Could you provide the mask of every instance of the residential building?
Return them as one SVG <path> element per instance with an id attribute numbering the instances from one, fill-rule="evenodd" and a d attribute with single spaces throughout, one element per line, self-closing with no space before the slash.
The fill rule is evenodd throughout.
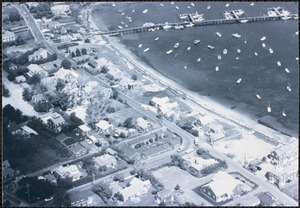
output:
<path id="1" fill-rule="evenodd" d="M 56 133 L 59 133 L 66 124 L 66 122 L 62 116 L 60 114 L 56 113 L 52 113 L 52 114 L 46 116 L 42 118 L 43 123 L 50 129 Z"/>
<path id="2" fill-rule="evenodd" d="M 64 15 L 68 14 L 70 12 L 70 8 L 69 5 L 63 4 L 59 4 L 61 5 L 55 5 L 51 7 L 51 11 L 57 16 Z"/>
<path id="3" fill-rule="evenodd" d="M 74 207 L 84 207 L 91 206 L 93 202 L 93 192 L 89 190 L 87 191 L 82 191 L 72 192 L 70 195 L 71 206 Z"/>
<path id="4" fill-rule="evenodd" d="M 275 170 L 271 170 L 266 173 L 265 175 L 266 177 L 270 182 L 275 184 L 279 186 L 280 187 L 282 187 L 287 183 L 297 177 L 298 171 L 298 159 L 295 159 L 295 160 L 284 166 L 276 166 Z"/>
<path id="5" fill-rule="evenodd" d="M 173 148 L 168 144 L 161 144 L 163 145 L 159 145 L 154 147 L 150 147 L 150 148 L 143 151 L 142 154 L 143 157 L 146 158 L 152 157 L 160 154 L 167 151 L 171 150 Z"/>
<path id="6" fill-rule="evenodd" d="M 60 142 L 62 144 L 64 140 L 69 139 L 67 138 L 71 138 L 63 133 L 62 133 L 60 134 L 57 136 L 56 135 L 56 140 Z"/>
<path id="7" fill-rule="evenodd" d="M 82 131 L 82 135 L 87 136 L 91 131 L 91 130 L 87 125 L 83 124 L 84 125 L 80 125 L 78 128 Z"/>
<path id="8" fill-rule="evenodd" d="M 7 128 L 10 134 L 14 135 L 21 131 L 19 126 L 13 121 L 14 122 L 10 122 L 7 126 Z"/>
<path id="9" fill-rule="evenodd" d="M 270 163 L 274 165 L 283 165 L 297 158 L 298 158 L 298 153 L 299 147 L 298 140 L 294 139 L 291 139 L 293 140 L 289 143 L 276 149 L 269 154 L 268 157 L 270 159 Z"/>
<path id="10" fill-rule="evenodd" d="M 136 160 L 140 159 L 140 155 L 139 153 L 135 151 L 136 150 L 132 148 L 128 145 L 124 143 L 123 142 L 120 146 L 119 144 L 119 148 L 121 152 L 120 157 L 121 157 L 125 160 L 127 161 Z"/>
<path id="11" fill-rule="evenodd" d="M 11 168 L 10 163 L 6 160 L 5 160 L 2 165 L 3 169 L 2 175 L 3 179 L 4 183 L 5 182 L 11 179 L 15 176 L 16 172 L 16 171 Z"/>
<path id="12" fill-rule="evenodd" d="M 78 170 L 80 169 L 75 165 L 71 165 L 69 166 L 64 166 L 66 167 L 61 166 L 56 169 L 55 172 L 56 173 L 62 178 L 64 179 L 68 177 L 72 178 L 72 180 L 73 182 L 80 179 L 81 178 L 88 174 L 82 170 Z"/>
<path id="13" fill-rule="evenodd" d="M 47 98 L 42 94 L 39 94 L 32 96 L 32 102 L 35 103 L 46 101 L 47 101 Z"/>
<path id="14" fill-rule="evenodd" d="M 166 203 L 168 201 L 174 201 L 175 197 L 183 193 L 181 190 L 169 189 L 165 189 L 163 190 L 158 192 L 156 196 L 155 195 L 155 200 L 159 203 L 163 202 Z"/>
<path id="15" fill-rule="evenodd" d="M 107 168 L 111 168 L 115 169 L 117 166 L 117 161 L 115 157 L 108 154 L 104 154 L 104 155 L 97 157 L 94 158 L 94 160 L 95 164 L 98 168 L 102 166 L 106 166 Z"/>
<path id="16" fill-rule="evenodd" d="M 152 123 L 145 120 L 144 118 L 140 117 L 136 120 L 136 126 L 139 131 L 149 131 L 152 127 Z"/>
<path id="17" fill-rule="evenodd" d="M 156 97 L 153 97 L 150 102 L 150 104 L 158 108 L 161 107 L 165 106 L 166 103 L 170 102 L 169 98 L 167 97 L 160 98 Z"/>
<path id="18" fill-rule="evenodd" d="M 78 143 L 76 143 L 69 148 L 72 153 L 77 157 L 85 155 L 87 152 L 87 150 L 82 146 Z"/>
<path id="19" fill-rule="evenodd" d="M 40 48 L 40 49 L 36 51 L 31 55 L 28 56 L 28 60 L 31 61 L 36 61 L 46 59 L 48 56 L 49 55 L 47 50 L 43 48 Z"/>
<path id="20" fill-rule="evenodd" d="M 22 75 L 15 77 L 15 81 L 18 83 L 21 83 L 26 82 L 26 78 Z"/>
<path id="21" fill-rule="evenodd" d="M 52 174 L 50 173 L 44 176 L 46 180 L 47 180 L 51 183 L 53 184 L 57 184 L 57 180 L 55 176 Z"/>
<path id="22" fill-rule="evenodd" d="M 101 133 L 108 134 L 109 134 L 113 131 L 114 127 L 115 126 L 109 123 L 109 122 L 105 120 L 103 120 L 99 121 L 96 125 L 97 130 Z"/>
<path id="23" fill-rule="evenodd" d="M 267 206 L 271 206 L 274 205 L 277 200 L 271 193 L 267 192 L 264 192 L 259 195 L 258 196 L 258 197 L 260 201 L 260 202 L 259 206 L 263 206 L 263 207 Z"/>
<path id="24" fill-rule="evenodd" d="M 195 176 L 199 176 L 202 170 L 207 167 L 214 164 L 219 163 L 216 160 L 212 159 L 204 159 L 200 157 L 193 157 L 183 156 L 182 158 L 184 162 L 184 163 L 188 169 L 191 174 Z"/>
<path id="25" fill-rule="evenodd" d="M 208 124 L 214 121 L 214 119 L 211 114 L 206 114 L 208 115 L 205 115 L 199 118 L 200 123 L 203 129 L 206 131 L 210 128 L 207 127 Z"/>
<path id="26" fill-rule="evenodd" d="M 109 147 L 109 148 L 106 149 L 106 153 L 110 155 L 115 157 L 118 156 L 118 152 L 117 152 Z"/>
<path id="27" fill-rule="evenodd" d="M 201 187 L 201 191 L 211 199 L 216 202 L 220 202 L 228 200 L 240 195 L 243 193 L 243 186 L 242 182 L 236 179 L 232 176 L 225 172 L 221 171 L 220 171 L 216 174 L 215 174 L 211 182 Z"/>
<path id="28" fill-rule="evenodd" d="M 16 40 L 16 36 L 13 32 L 7 31 L 2 30 L 2 40 L 4 43 L 8 42 L 12 42 Z"/>
<path id="29" fill-rule="evenodd" d="M 42 78 L 46 77 L 48 74 L 43 68 L 36 64 L 31 64 L 27 67 L 29 71 L 27 74 L 30 78 L 31 77 L 35 74 L 39 74 L 41 77 Z"/>
<path id="30" fill-rule="evenodd" d="M 29 127 L 25 125 L 26 126 L 22 126 L 21 128 L 26 134 L 30 135 L 31 134 L 38 135 L 38 133 L 36 131 Z"/>
<path id="31" fill-rule="evenodd" d="M 68 138 L 62 142 L 62 144 L 69 148 L 70 148 L 76 145 L 77 143 L 77 141 L 72 138 Z"/>
<path id="32" fill-rule="evenodd" d="M 118 193 L 123 196 L 124 202 L 128 201 L 129 200 L 133 200 L 139 197 L 144 196 L 147 194 L 151 186 L 151 184 L 149 180 L 147 180 L 143 181 L 135 177 L 133 177 L 131 178 L 126 180 L 122 183 L 112 183 L 110 186 L 113 192 L 113 196 L 116 193 Z"/>
<path id="33" fill-rule="evenodd" d="M 129 133 L 127 129 L 122 127 L 118 127 L 114 129 L 114 134 L 115 132 L 114 136 L 118 137 L 122 135 L 123 136 L 126 138 L 128 137 Z"/>

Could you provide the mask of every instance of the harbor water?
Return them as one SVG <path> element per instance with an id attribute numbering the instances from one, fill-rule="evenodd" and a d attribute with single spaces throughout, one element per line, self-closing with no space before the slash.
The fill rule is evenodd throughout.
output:
<path id="1" fill-rule="evenodd" d="M 161 73 L 174 80 L 183 86 L 204 96 L 209 96 L 219 102 L 231 108 L 247 114 L 256 119 L 270 117 L 268 124 L 275 127 L 279 124 L 296 134 L 298 130 L 298 108 L 299 104 L 298 89 L 298 55 L 298 20 L 288 20 L 286 21 L 274 21 L 240 24 L 230 24 L 180 29 L 161 30 L 118 36 L 123 44 L 145 62 Z M 285 2 L 256 2 L 252 7 L 251 2 L 194 2 L 192 7 L 191 2 L 147 2 L 143 3 L 131 2 L 117 3 L 113 7 L 111 3 L 102 3 L 93 7 L 92 13 L 94 22 L 103 31 L 115 30 L 121 28 L 139 27 L 146 23 L 168 23 L 181 22 L 179 14 L 197 12 L 204 15 L 204 19 L 222 19 L 224 11 L 243 9 L 246 16 L 257 16 L 266 15 L 266 8 L 280 6 L 294 14 L 297 13 L 298 4 Z M 240 34 L 240 38 L 233 37 L 234 32 Z M 101 27 L 100 21 L 105 24 L 106 28 Z M 272 108 L 271 113 L 267 111 L 268 106 Z M 194 44 L 194 40 L 200 40 L 200 43 Z M 207 45 L 215 47 L 212 51 Z M 262 36 L 266 36 L 265 41 L 261 40 Z M 174 48 L 175 43 L 179 43 L 178 47 Z M 172 49 L 170 55 L 165 53 Z M 276 65 L 279 60 L 282 66 Z M 227 48 L 227 54 L 222 53 Z M 241 78 L 240 84 L 236 82 Z M 257 94 L 262 99 L 257 99 Z M 274 52 L 270 53 L 270 47 Z M 288 68 L 289 74 L 284 68 Z M 287 89 L 289 85 L 291 92 Z M 215 34 L 220 33 L 221 37 Z M 228 3 L 229 7 L 224 7 Z M 240 48 L 240 53 L 236 52 Z"/>

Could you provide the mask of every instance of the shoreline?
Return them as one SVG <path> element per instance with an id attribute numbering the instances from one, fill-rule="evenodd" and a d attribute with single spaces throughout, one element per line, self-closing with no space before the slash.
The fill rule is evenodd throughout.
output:
<path id="1" fill-rule="evenodd" d="M 164 75 L 151 67 L 135 54 L 123 45 L 118 37 L 100 37 L 110 44 L 106 46 L 111 50 L 114 51 L 122 56 L 128 60 L 133 65 L 137 67 L 139 71 L 146 75 L 153 80 L 157 80 L 163 85 L 168 86 L 184 96 L 185 94 L 187 99 L 184 101 L 188 103 L 194 105 L 198 105 L 203 108 L 216 114 L 219 116 L 237 123 L 248 128 L 252 128 L 258 131 L 263 131 L 266 135 L 266 133 L 272 137 L 279 139 L 280 130 L 274 130 L 264 125 L 258 123 L 258 119 L 253 116 L 249 115 L 244 112 L 239 112 L 238 110 L 234 110 L 230 109 L 230 107 L 222 105 L 215 100 L 206 96 L 201 95 L 196 92 L 192 91 L 177 83 L 173 80 Z M 93 29 L 100 29 L 94 22 L 92 16 L 92 7 L 97 4 L 93 4 L 93 5 L 89 11 L 89 21 Z M 97 20 L 97 22 L 103 29 L 107 29 L 107 26 L 101 21 Z"/>

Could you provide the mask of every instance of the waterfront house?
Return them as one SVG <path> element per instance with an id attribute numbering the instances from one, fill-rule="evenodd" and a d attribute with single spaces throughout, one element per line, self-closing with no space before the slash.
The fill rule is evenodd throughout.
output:
<path id="1" fill-rule="evenodd" d="M 16 40 L 16 35 L 12 32 L 4 30 L 2 30 L 2 40 L 4 43 L 8 42 L 12 42 Z"/>
<path id="2" fill-rule="evenodd" d="M 59 133 L 66 124 L 66 122 L 62 116 L 60 114 L 56 113 L 51 113 L 51 114 L 41 118 L 44 124 L 45 125 L 51 130 L 55 132 L 55 133 Z"/>
<path id="3" fill-rule="evenodd" d="M 96 124 L 96 128 L 99 132 L 100 133 L 109 134 L 113 131 L 114 127 L 115 126 L 111 124 L 107 121 L 105 120 L 101 120 Z"/>
<path id="4" fill-rule="evenodd" d="M 111 168 L 115 169 L 117 166 L 117 161 L 115 157 L 108 154 L 104 154 L 104 155 L 97 157 L 94 158 L 95 166 L 96 164 L 97 168 L 99 168 L 103 166 L 106 166 L 107 168 Z"/>
<path id="5" fill-rule="evenodd" d="M 207 196 L 211 199 L 216 202 L 220 202 L 228 200 L 233 198 L 234 197 L 241 195 L 243 191 L 243 184 L 232 176 L 225 172 L 221 171 L 219 171 L 219 172 L 215 174 L 211 181 L 207 184 L 201 187 L 201 191 Z"/>
<path id="6" fill-rule="evenodd" d="M 48 56 L 49 55 L 47 50 L 42 48 L 40 48 L 40 49 L 36 51 L 31 55 L 28 56 L 28 60 L 31 61 L 36 61 L 46 59 Z"/>
<path id="7" fill-rule="evenodd" d="M 167 97 L 159 98 L 157 97 L 153 97 L 150 102 L 150 105 L 152 105 L 158 108 L 161 107 L 165 106 L 166 103 L 170 102 L 169 98 Z"/>
<path id="8" fill-rule="evenodd" d="M 214 117 L 213 119 L 212 115 L 208 114 L 206 115 L 205 115 L 199 118 L 200 124 L 205 131 L 209 130 L 209 128 L 207 126 L 208 124 L 214 121 Z"/>
<path id="9" fill-rule="evenodd" d="M 269 160 L 270 158 L 270 163 L 274 165 L 283 165 L 297 158 L 298 158 L 298 154 L 299 146 L 298 141 L 295 139 L 291 139 L 293 140 L 289 143 L 283 146 L 279 147 L 273 151 L 268 155 Z"/>

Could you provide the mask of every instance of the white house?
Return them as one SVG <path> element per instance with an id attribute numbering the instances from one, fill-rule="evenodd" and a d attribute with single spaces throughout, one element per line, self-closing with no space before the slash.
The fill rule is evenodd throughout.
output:
<path id="1" fill-rule="evenodd" d="M 26 78 L 24 76 L 20 75 L 20 76 L 15 77 L 15 81 L 18 83 L 21 83 L 26 82 Z"/>
<path id="2" fill-rule="evenodd" d="M 136 126 L 139 130 L 143 131 L 147 131 L 151 129 L 152 127 L 152 123 L 149 122 L 144 119 L 145 118 L 139 117 L 136 121 Z"/>
<path id="3" fill-rule="evenodd" d="M 51 7 L 51 11 L 57 16 L 62 15 L 66 15 L 70 10 L 70 9 L 69 5 L 63 4 L 57 4 L 59 5 L 55 5 Z"/>
<path id="4" fill-rule="evenodd" d="M 84 174 L 80 171 L 79 170 L 77 166 L 75 165 L 69 165 L 71 166 L 67 166 L 65 167 L 61 166 L 54 171 L 62 178 L 71 177 L 73 182 L 80 179 L 83 175 Z"/>
<path id="5" fill-rule="evenodd" d="M 45 59 L 48 57 L 48 53 L 46 49 L 40 48 L 40 49 L 36 51 L 31 55 L 28 56 L 29 61 L 35 61 Z"/>
<path id="6" fill-rule="evenodd" d="M 31 77 L 35 74 L 39 74 L 41 77 L 42 78 L 46 77 L 48 74 L 43 68 L 36 64 L 31 64 L 27 67 L 29 71 L 27 74 L 30 78 Z"/>
<path id="7" fill-rule="evenodd" d="M 59 133 L 62 129 L 62 128 L 66 123 L 66 122 L 62 116 L 60 114 L 56 113 L 53 113 L 51 114 L 41 118 L 43 122 L 48 128 L 57 133 Z"/>
<path id="8" fill-rule="evenodd" d="M 102 121 L 99 121 L 96 125 L 97 128 L 100 133 L 104 133 L 108 134 L 112 132 L 114 128 L 114 125 L 110 124 L 109 122 L 105 120 L 100 120 Z"/>
<path id="9" fill-rule="evenodd" d="M 94 158 L 95 165 L 99 167 L 104 166 L 106 166 L 108 168 L 116 168 L 117 164 L 117 160 L 112 156 L 108 154 L 104 154 L 104 155 L 97 157 Z"/>
<path id="10" fill-rule="evenodd" d="M 165 106 L 166 103 L 170 102 L 169 98 L 167 97 L 160 98 L 156 97 L 153 97 L 150 102 L 150 104 L 156 107 L 161 107 Z"/>

